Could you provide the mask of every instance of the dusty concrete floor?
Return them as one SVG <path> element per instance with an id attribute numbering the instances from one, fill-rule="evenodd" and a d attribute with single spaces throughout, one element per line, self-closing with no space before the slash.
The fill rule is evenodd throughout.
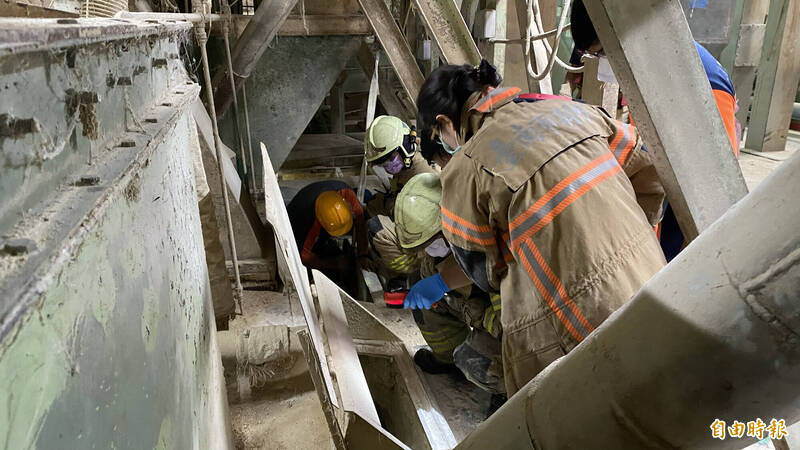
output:
<path id="1" fill-rule="evenodd" d="M 311 382 L 307 375 L 267 385 L 261 389 L 252 389 L 249 400 L 240 402 L 236 382 L 226 370 L 235 445 L 240 449 L 271 448 L 328 448 L 329 438 L 326 433 L 327 426 Z M 428 394 L 438 405 L 440 412 L 447 420 L 457 440 L 462 440 L 483 421 L 490 402 L 490 395 L 462 378 L 458 378 L 448 375 L 430 375 L 417 370 L 427 385 Z M 230 323 L 230 331 L 243 332 L 249 328 L 270 325 L 305 326 L 304 320 L 299 302 L 295 297 L 291 299 L 279 292 L 265 291 L 244 291 L 242 305 L 245 315 L 239 316 Z M 360 302 L 363 306 L 376 316 L 393 332 L 402 338 L 410 355 L 425 343 L 408 310 L 386 308 L 384 304 Z M 296 422 L 324 432 L 308 434 L 297 440 L 290 430 L 296 432 Z M 297 422 L 302 417 L 304 421 Z"/>
<path id="2" fill-rule="evenodd" d="M 771 172 L 800 149 L 800 132 L 790 130 L 785 151 L 779 152 L 757 152 L 747 149 L 743 149 L 740 153 L 739 163 L 748 188 L 751 192 L 761 182 L 768 177 Z"/>
<path id="3" fill-rule="evenodd" d="M 231 403 L 230 407 L 234 444 L 238 450 L 261 449 L 323 449 L 334 448 L 327 430 L 327 425 L 316 393 L 310 377 L 307 373 L 302 376 L 272 384 L 252 391 L 250 399 L 241 403 Z"/>
<path id="4" fill-rule="evenodd" d="M 225 369 L 226 383 L 229 401 L 234 444 L 238 450 L 265 449 L 332 449 L 333 446 L 319 401 L 307 369 L 297 376 L 251 387 L 246 395 L 241 395 L 239 382 L 247 383 L 246 378 L 237 378 L 236 366 L 227 361 Z M 305 326 L 299 303 L 291 301 L 279 292 L 263 291 L 244 291 L 242 306 L 244 315 L 236 317 L 230 324 L 230 332 L 241 334 L 247 330 L 270 325 Z"/>
<path id="5" fill-rule="evenodd" d="M 457 441 L 461 441 L 481 423 L 486 417 L 486 412 L 489 407 L 491 395 L 461 377 L 456 378 L 449 375 L 434 375 L 425 373 L 418 368 L 416 369 L 425 382 L 429 397 L 434 398 L 442 414 L 446 418 Z M 367 309 L 384 323 L 388 328 L 402 339 L 412 358 L 415 351 L 426 344 L 417 327 L 409 310 L 387 308 L 384 304 L 359 302 Z"/>

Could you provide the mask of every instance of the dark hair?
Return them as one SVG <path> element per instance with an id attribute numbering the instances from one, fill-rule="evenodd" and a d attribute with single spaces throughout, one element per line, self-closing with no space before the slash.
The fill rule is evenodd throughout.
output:
<path id="1" fill-rule="evenodd" d="M 460 124 L 461 110 L 468 99 L 474 92 L 482 90 L 489 86 L 497 87 L 502 81 L 495 67 L 483 59 L 478 67 L 467 65 L 442 65 L 432 72 L 422 86 L 417 99 L 418 111 L 417 124 L 421 131 L 423 136 L 430 135 L 436 123 L 436 115 L 442 114 L 448 117 L 457 128 Z"/>
<path id="2" fill-rule="evenodd" d="M 582 0 L 575 0 L 573 3 L 570 17 L 571 25 L 570 31 L 574 42 L 575 48 L 581 51 L 586 51 L 598 38 L 595 29 L 587 12 L 584 4 Z"/>
<path id="3" fill-rule="evenodd" d="M 438 153 L 445 153 L 444 149 L 440 142 L 430 139 L 431 133 L 429 130 L 429 132 L 425 132 L 420 135 L 420 147 L 419 149 L 421 154 L 429 163 L 433 160 L 433 156 Z"/>

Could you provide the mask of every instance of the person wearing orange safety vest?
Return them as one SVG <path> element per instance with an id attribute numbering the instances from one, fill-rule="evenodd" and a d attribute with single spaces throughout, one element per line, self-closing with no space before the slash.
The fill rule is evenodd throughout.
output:
<path id="1" fill-rule="evenodd" d="M 318 269 L 327 275 L 352 295 L 357 294 L 355 271 L 353 269 L 357 260 L 362 267 L 370 267 L 374 265 L 370 258 L 366 235 L 366 228 L 363 209 L 352 187 L 343 182 L 335 180 L 327 180 L 312 183 L 301 189 L 287 205 L 287 212 L 294 231 L 294 235 L 303 264 L 311 269 Z M 349 243 L 342 239 L 352 231 L 355 245 L 355 253 Z"/>
<path id="2" fill-rule="evenodd" d="M 664 192 L 634 127 L 618 122 L 596 107 L 569 100 L 550 99 L 533 102 L 515 102 L 519 88 L 491 89 L 499 83 L 495 68 L 483 60 L 479 67 L 446 65 L 433 72 L 424 83 L 418 97 L 419 126 L 450 155 L 441 174 L 443 189 L 441 204 L 443 233 L 464 273 L 483 290 L 500 295 L 503 363 L 507 393 L 513 395 L 545 367 L 574 348 L 666 264 L 652 227 L 660 217 Z"/>

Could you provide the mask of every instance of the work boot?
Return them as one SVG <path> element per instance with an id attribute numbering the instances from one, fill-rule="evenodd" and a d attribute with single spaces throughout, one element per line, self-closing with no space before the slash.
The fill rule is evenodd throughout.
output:
<path id="1" fill-rule="evenodd" d="M 503 406 L 503 405 L 507 400 L 507 394 L 492 394 L 490 399 L 490 403 L 488 408 L 486 418 L 487 419 L 494 413 Z"/>
<path id="2" fill-rule="evenodd" d="M 431 374 L 442 374 L 453 373 L 459 371 L 455 364 L 451 363 L 445 363 L 438 360 L 430 349 L 422 348 L 415 353 L 414 358 L 415 363 L 425 372 Z"/>

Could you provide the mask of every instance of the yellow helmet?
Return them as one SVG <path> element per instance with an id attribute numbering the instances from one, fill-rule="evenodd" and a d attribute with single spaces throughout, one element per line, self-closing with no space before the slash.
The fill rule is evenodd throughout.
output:
<path id="1" fill-rule="evenodd" d="M 416 150 L 416 132 L 414 128 L 409 126 L 399 118 L 392 116 L 379 116 L 373 120 L 365 135 L 364 146 L 367 162 L 372 163 L 382 158 L 396 150 L 400 152 L 405 167 L 410 167 L 412 163 L 412 159 Z"/>
<path id="2" fill-rule="evenodd" d="M 412 177 L 402 189 L 398 195 L 395 204 L 395 223 L 398 239 L 402 248 L 409 249 L 421 245 L 441 231 L 441 212 L 440 205 L 442 189 L 439 175 L 432 173 L 423 173 Z"/>
<path id="3" fill-rule="evenodd" d="M 318 196 L 315 203 L 315 211 L 316 217 L 328 234 L 332 236 L 340 236 L 345 234 L 351 230 L 353 223 L 352 213 L 350 207 L 342 196 L 338 193 L 334 191 L 325 191 Z"/>

